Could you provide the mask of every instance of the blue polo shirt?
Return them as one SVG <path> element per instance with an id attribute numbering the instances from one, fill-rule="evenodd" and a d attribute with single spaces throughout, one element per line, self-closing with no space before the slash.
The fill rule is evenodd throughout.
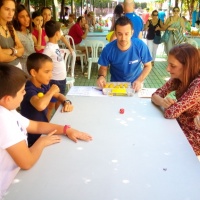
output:
<path id="1" fill-rule="evenodd" d="M 159 11 L 158 13 L 158 17 L 164 24 L 164 20 L 166 15 L 164 11 Z"/>
<path id="2" fill-rule="evenodd" d="M 117 44 L 117 40 L 115 40 L 107 44 L 104 48 L 102 52 L 98 61 L 98 64 L 102 66 L 106 66 L 110 65 L 110 69 L 111 79 L 112 82 L 133 82 L 139 77 L 142 72 L 142 63 L 146 63 L 152 61 L 152 57 L 151 56 L 148 48 L 146 44 L 141 40 L 137 38 L 132 38 L 131 43 L 131 45 L 129 49 L 125 51 L 122 51 L 118 48 Z"/>
<path id="3" fill-rule="evenodd" d="M 48 122 L 48 120 L 46 116 L 47 112 L 47 108 L 42 111 L 38 111 L 30 102 L 30 99 L 34 96 L 41 92 L 44 94 L 50 89 L 50 86 L 48 85 L 41 85 L 41 88 L 37 88 L 31 81 L 27 81 L 25 88 L 26 93 L 22 102 L 21 103 L 21 114 L 25 117 L 31 120 L 37 121 Z M 29 146 L 33 146 L 32 145 L 40 136 L 40 134 L 29 134 L 28 132 L 28 142 Z"/>
<path id="4" fill-rule="evenodd" d="M 139 17 L 136 13 L 132 12 L 134 13 L 126 13 L 125 16 L 130 19 L 133 25 L 133 28 L 134 32 L 132 38 L 138 38 L 140 32 L 143 31 L 143 22 L 141 18 L 142 17 Z"/>

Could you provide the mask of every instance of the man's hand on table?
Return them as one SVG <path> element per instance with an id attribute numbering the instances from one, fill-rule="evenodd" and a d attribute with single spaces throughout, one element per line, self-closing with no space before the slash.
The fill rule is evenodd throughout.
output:
<path id="1" fill-rule="evenodd" d="M 100 76 L 97 80 L 97 86 L 101 88 L 105 88 L 104 87 L 106 84 L 106 78 L 105 80 L 104 76 Z"/>
<path id="2" fill-rule="evenodd" d="M 142 87 L 142 83 L 141 82 L 136 80 L 136 82 L 135 80 L 132 84 L 132 88 L 136 91 L 134 92 L 138 92 Z"/>

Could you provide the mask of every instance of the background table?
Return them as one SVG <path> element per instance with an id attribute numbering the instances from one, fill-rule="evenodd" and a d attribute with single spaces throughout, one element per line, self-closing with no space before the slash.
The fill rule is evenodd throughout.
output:
<path id="1" fill-rule="evenodd" d="M 5 200 L 39 200 L 43 199 L 54 200 L 155 200 L 200 200 L 200 164 L 188 142 L 179 126 L 175 120 L 165 119 L 160 109 L 153 105 L 150 99 L 134 97 L 103 97 L 68 96 L 74 105 L 74 111 L 70 113 L 60 113 L 59 109 L 54 116 L 51 122 L 62 124 L 69 124 L 73 127 L 89 133 L 93 136 L 93 141 L 88 143 L 80 141 L 75 143 L 63 136 L 61 143 L 47 147 L 44 151 L 40 159 L 33 168 L 28 171 L 21 170 L 9 190 Z M 119 114 L 119 108 L 125 108 L 125 114 Z"/>
<path id="2" fill-rule="evenodd" d="M 186 35 L 187 38 L 191 38 L 195 40 L 197 42 L 199 50 L 200 48 L 200 36 L 198 36 Z"/>
<path id="3" fill-rule="evenodd" d="M 104 32 L 89 32 L 87 33 L 87 37 L 106 37 L 106 35 L 110 32 L 106 31 L 102 31 Z"/>
<path id="4" fill-rule="evenodd" d="M 86 39 L 82 40 L 80 44 L 80 46 L 85 46 L 85 41 L 87 40 L 91 41 L 89 40 L 96 40 L 104 42 L 105 45 L 109 43 L 106 39 L 106 37 L 86 37 Z"/>

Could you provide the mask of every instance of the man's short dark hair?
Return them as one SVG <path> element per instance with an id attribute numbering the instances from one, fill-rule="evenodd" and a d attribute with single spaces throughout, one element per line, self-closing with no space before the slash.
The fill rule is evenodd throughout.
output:
<path id="1" fill-rule="evenodd" d="M 124 26 L 130 24 L 133 31 L 133 25 L 130 19 L 125 16 L 121 16 L 123 17 L 119 17 L 116 21 L 114 26 L 114 30 L 116 30 L 116 26 L 119 25 L 120 26 Z"/>
<path id="2" fill-rule="evenodd" d="M 26 83 L 28 76 L 25 72 L 15 66 L 9 64 L 5 64 L 1 63 L 0 66 L 0 99 L 7 95 L 14 97 L 15 97 L 17 93 L 23 86 Z"/>
<path id="3" fill-rule="evenodd" d="M 54 36 L 57 31 L 60 31 L 61 27 L 61 26 L 60 22 L 55 21 L 53 20 L 49 20 L 51 21 L 47 21 L 45 24 L 45 29 L 46 35 L 50 38 Z"/>
<path id="4" fill-rule="evenodd" d="M 29 55 L 27 59 L 26 66 L 27 66 L 27 70 L 29 73 L 30 74 L 31 69 L 33 69 L 38 72 L 40 68 L 41 68 L 43 63 L 48 61 L 51 62 L 52 62 L 52 59 L 48 56 L 44 54 L 38 53 L 33 53 Z"/>

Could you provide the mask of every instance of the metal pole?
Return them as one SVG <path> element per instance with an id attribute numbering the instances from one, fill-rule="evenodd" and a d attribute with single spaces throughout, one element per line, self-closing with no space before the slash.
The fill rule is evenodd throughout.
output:
<path id="1" fill-rule="evenodd" d="M 83 0 L 81 0 L 81 17 L 83 14 L 82 12 L 83 8 Z"/>
<path id="2" fill-rule="evenodd" d="M 71 0 L 71 13 L 73 14 L 74 13 L 73 6 L 73 0 Z"/>

